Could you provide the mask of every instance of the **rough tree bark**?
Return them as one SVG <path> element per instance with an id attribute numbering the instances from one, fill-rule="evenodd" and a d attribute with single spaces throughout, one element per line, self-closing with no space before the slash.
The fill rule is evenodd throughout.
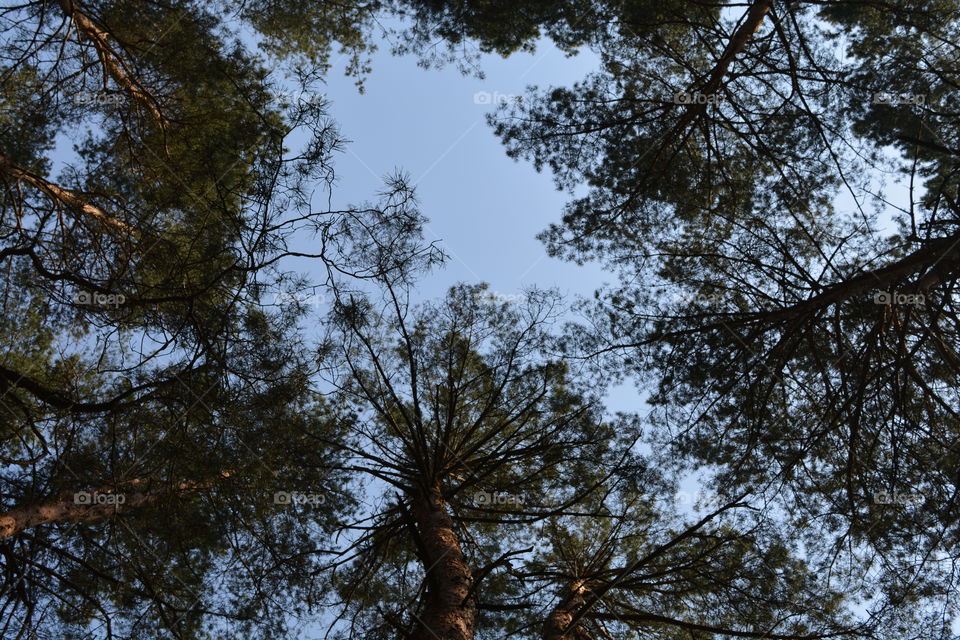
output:
<path id="1" fill-rule="evenodd" d="M 195 492 L 212 486 L 212 482 L 184 481 L 172 487 L 163 487 L 149 490 L 117 491 L 114 487 L 88 493 L 111 496 L 123 495 L 123 502 L 112 504 L 83 504 L 76 501 L 74 495 L 56 501 L 43 504 L 18 507 L 0 514 L 0 540 L 12 537 L 32 528 L 46 524 L 75 522 L 93 522 L 151 504 L 166 496 Z M 148 483 L 146 479 L 133 479 L 125 485 L 134 487 Z M 230 472 L 222 472 L 218 477 L 225 478 L 230 477 Z"/>
<path id="2" fill-rule="evenodd" d="M 477 614 L 476 602 L 471 594 L 473 583 L 472 573 L 466 561 L 445 503 L 437 486 L 412 498 L 411 509 L 423 558 L 427 586 L 424 611 L 417 617 L 413 632 L 409 636 L 409 640 L 473 640 L 475 631 Z"/>
<path id="3" fill-rule="evenodd" d="M 568 630 L 578 610 L 586 604 L 586 599 L 585 595 L 588 589 L 587 582 L 583 580 L 578 580 L 570 585 L 561 596 L 561 600 L 553 610 L 545 622 L 542 631 L 542 640 L 593 640 L 592 636 L 578 623 Z"/>

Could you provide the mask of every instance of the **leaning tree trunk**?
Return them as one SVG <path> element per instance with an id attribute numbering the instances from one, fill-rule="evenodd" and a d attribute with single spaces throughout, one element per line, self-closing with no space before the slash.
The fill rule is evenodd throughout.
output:
<path id="1" fill-rule="evenodd" d="M 15 536 L 27 530 L 41 525 L 90 522 L 94 522 L 152 504 L 163 498 L 174 495 L 191 493 L 211 487 L 213 482 L 185 481 L 171 487 L 167 486 L 141 491 L 118 492 L 116 487 L 105 488 L 99 491 L 81 492 L 88 495 L 123 496 L 123 502 L 111 501 L 105 504 L 79 501 L 75 498 L 65 497 L 56 501 L 39 504 L 16 507 L 4 512 L 0 512 L 0 540 Z M 119 488 L 134 487 L 148 483 L 145 479 L 133 479 L 125 483 Z M 230 477 L 231 473 L 226 471 L 220 473 L 218 477 L 224 479 Z"/>
<path id="2" fill-rule="evenodd" d="M 475 632 L 477 609 L 471 590 L 473 585 L 473 576 L 464 556 L 445 503 L 437 487 L 412 498 L 411 510 L 423 558 L 427 586 L 424 610 L 416 617 L 414 629 L 408 640 L 472 640 Z"/>
<path id="3" fill-rule="evenodd" d="M 129 63 L 124 60 L 118 47 L 114 47 L 110 42 L 111 34 L 101 28 L 72 0 L 60 0 L 59 4 L 65 15 L 69 17 L 77 28 L 81 38 L 92 42 L 105 72 L 137 102 L 147 107 L 156 121 L 163 127 L 169 122 L 160 109 L 156 99 L 131 72 Z"/>
<path id="4" fill-rule="evenodd" d="M 41 525 L 88 522 L 94 522 L 150 504 L 157 500 L 158 494 L 138 493 L 129 497 L 123 504 L 79 504 L 69 498 L 43 504 L 17 507 L 5 512 L 0 513 L 0 540 L 15 536 L 27 530 Z"/>
<path id="5" fill-rule="evenodd" d="M 73 208 L 96 220 L 103 225 L 128 237 L 135 237 L 137 233 L 136 229 L 112 217 L 101 209 L 86 201 L 81 195 L 51 182 L 42 177 L 11 161 L 0 151 L 0 172 L 5 174 L 15 179 L 19 188 L 20 183 L 28 184 L 42 192 L 53 201 L 59 205 L 65 205 L 68 209 Z"/>

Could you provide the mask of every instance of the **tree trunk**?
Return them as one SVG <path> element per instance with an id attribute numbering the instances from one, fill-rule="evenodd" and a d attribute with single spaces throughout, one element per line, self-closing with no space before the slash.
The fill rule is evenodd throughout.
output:
<path id="1" fill-rule="evenodd" d="M 707 95 L 713 94 L 719 89 L 728 70 L 735 57 L 744 50 L 747 42 L 760 28 L 766 16 L 774 6 L 774 0 L 754 0 L 744 17 L 743 21 L 728 43 L 723 53 L 711 71 L 705 84 L 696 90 L 700 93 Z M 692 102 L 680 120 L 676 130 L 682 131 L 695 118 L 706 110 L 706 103 Z"/>
<path id="2" fill-rule="evenodd" d="M 122 222 L 111 217 L 101 209 L 89 203 L 72 191 L 59 186 L 17 165 L 0 153 L 0 171 L 9 175 L 19 182 L 24 182 L 42 191 L 57 204 L 76 209 L 93 218 L 102 224 L 126 235 L 135 236 L 136 230 Z"/>
<path id="3" fill-rule="evenodd" d="M 122 492 L 112 488 L 89 492 L 79 492 L 88 496 L 112 496 L 107 503 L 99 503 L 95 498 L 77 499 L 76 494 L 60 500 L 43 504 L 18 507 L 0 514 L 0 540 L 14 536 L 34 527 L 46 524 L 76 522 L 93 522 L 151 504 L 165 496 L 190 493 L 212 486 L 213 482 L 202 482 L 186 481 L 171 487 L 166 487 L 144 491 Z M 145 484 L 144 479 L 134 479 L 124 484 L 133 486 Z M 230 477 L 230 472 L 222 472 L 218 477 L 225 478 Z M 122 502 L 118 497 L 123 495 Z"/>
<path id="4" fill-rule="evenodd" d="M 133 75 L 129 67 L 118 52 L 112 47 L 109 40 L 110 34 L 97 26 L 77 5 L 73 0 L 60 0 L 60 5 L 65 14 L 73 21 L 82 37 L 93 43 L 106 73 L 133 98 L 148 109 L 153 117 L 163 128 L 168 120 L 160 110 L 156 100 Z"/>
<path id="5" fill-rule="evenodd" d="M 476 602 L 471 594 L 473 583 L 472 573 L 466 562 L 445 503 L 438 488 L 434 488 L 417 496 L 412 500 L 411 509 L 425 566 L 427 588 L 425 601 L 426 605 L 422 613 L 416 617 L 416 625 L 408 640 L 473 640 L 477 614 Z"/>
<path id="6" fill-rule="evenodd" d="M 110 504 L 77 504 L 72 497 L 55 502 L 14 508 L 0 515 L 0 540 L 20 534 L 24 531 L 44 524 L 78 522 L 93 522 L 156 501 L 158 494 L 139 493 L 126 496 L 124 503 Z"/>
<path id="7" fill-rule="evenodd" d="M 579 609 L 586 604 L 585 594 L 587 590 L 586 582 L 581 580 L 574 583 L 565 591 L 561 600 L 551 613 L 544 624 L 542 632 L 542 640 L 592 640 L 591 636 L 580 624 L 576 624 L 572 629 L 567 630 Z"/>

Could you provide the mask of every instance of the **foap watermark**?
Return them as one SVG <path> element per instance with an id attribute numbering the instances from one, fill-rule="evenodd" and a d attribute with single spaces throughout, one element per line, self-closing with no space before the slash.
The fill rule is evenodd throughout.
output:
<path id="1" fill-rule="evenodd" d="M 523 505 L 526 501 L 526 497 L 519 495 L 505 493 L 480 491 L 475 493 L 473 497 L 474 504 L 479 506 Z"/>
<path id="2" fill-rule="evenodd" d="M 505 94 L 498 92 L 478 91 L 473 96 L 474 104 L 483 105 L 500 105 L 522 103 L 524 98 L 522 94 Z"/>
<path id="3" fill-rule="evenodd" d="M 273 503 L 277 505 L 309 505 L 313 506 L 325 504 L 326 500 L 325 494 L 296 491 L 289 492 L 285 491 L 278 491 L 273 493 Z"/>
<path id="4" fill-rule="evenodd" d="M 922 105 L 926 103 L 926 94 L 882 92 L 877 92 L 873 94 L 871 102 L 875 105 L 887 105 L 891 106 L 904 105 Z"/>
<path id="5" fill-rule="evenodd" d="M 486 301 L 490 301 L 508 304 L 518 304 L 527 300 L 527 295 L 522 293 L 508 294 L 493 291 L 495 292 L 482 292 L 474 294 L 474 303 L 480 303 Z"/>
<path id="6" fill-rule="evenodd" d="M 81 106 L 96 105 L 102 106 L 111 105 L 121 105 L 124 97 L 120 94 L 101 91 L 80 91 L 71 98 L 76 104 Z"/>
<path id="7" fill-rule="evenodd" d="M 73 502 L 77 505 L 90 506 L 105 505 L 118 506 L 126 503 L 126 496 L 122 493 L 105 493 L 82 491 L 73 493 Z"/>
<path id="8" fill-rule="evenodd" d="M 873 301 L 875 304 L 888 305 L 907 305 L 922 306 L 925 302 L 925 296 L 922 294 L 908 294 L 897 292 L 876 291 L 873 296 Z"/>
<path id="9" fill-rule="evenodd" d="M 876 492 L 873 497 L 876 504 L 883 504 L 887 505 L 896 504 L 900 505 L 919 504 L 925 499 L 925 495 L 921 493 Z"/>
<path id="10" fill-rule="evenodd" d="M 694 104 L 701 105 L 708 105 L 719 104 L 725 101 L 725 97 L 721 94 L 706 94 L 695 92 L 678 92 L 672 96 L 673 103 L 681 105 L 690 105 Z"/>
<path id="11" fill-rule="evenodd" d="M 82 292 L 74 293 L 72 300 L 74 304 L 86 306 L 112 307 L 116 308 L 125 303 L 125 296 L 122 294 L 111 294 Z"/>

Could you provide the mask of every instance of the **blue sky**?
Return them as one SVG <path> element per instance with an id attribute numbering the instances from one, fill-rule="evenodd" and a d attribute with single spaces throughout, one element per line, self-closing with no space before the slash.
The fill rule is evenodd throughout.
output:
<path id="1" fill-rule="evenodd" d="M 366 93 L 361 95 L 337 67 L 328 76 L 327 97 L 332 101 L 330 115 L 339 123 L 343 136 L 351 141 L 335 163 L 340 180 L 334 191 L 335 202 L 342 204 L 364 201 L 382 188 L 382 177 L 399 169 L 411 175 L 423 212 L 430 220 L 426 238 L 440 241 L 451 259 L 445 269 L 421 281 L 420 293 L 427 297 L 442 295 L 455 282 L 489 282 L 493 291 L 503 296 L 518 295 L 525 286 L 558 287 L 565 293 L 589 294 L 603 279 L 599 267 L 581 267 L 548 257 L 536 234 L 558 219 L 569 195 L 555 190 L 550 174 L 538 174 L 529 163 L 510 160 L 484 118 L 496 108 L 492 102 L 523 93 L 527 85 L 570 85 L 596 67 L 596 58 L 588 52 L 569 59 L 546 42 L 533 54 L 516 54 L 507 59 L 486 55 L 480 65 L 487 76 L 483 79 L 462 75 L 453 65 L 439 69 L 420 69 L 412 56 L 394 57 L 384 45 L 375 57 L 372 74 L 365 81 Z"/>

